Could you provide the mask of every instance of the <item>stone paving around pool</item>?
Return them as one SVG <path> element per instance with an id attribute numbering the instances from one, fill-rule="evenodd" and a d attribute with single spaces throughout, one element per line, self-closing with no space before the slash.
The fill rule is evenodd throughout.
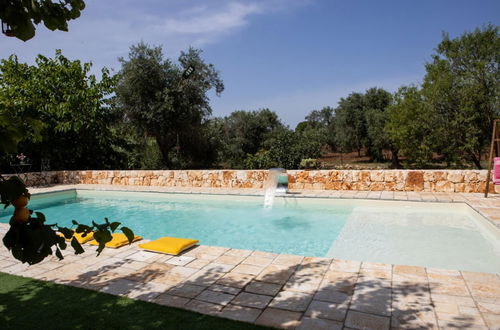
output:
<path id="1" fill-rule="evenodd" d="M 85 245 L 87 251 L 81 255 L 74 255 L 70 250 L 64 251 L 65 259 L 59 262 L 54 256 L 32 267 L 22 264 L 13 258 L 2 244 L 0 248 L 0 271 L 8 273 L 84 288 L 251 323 L 280 328 L 315 329 L 379 329 L 402 328 L 446 329 L 451 328 L 500 329 L 500 274 L 477 273 L 461 271 L 300 256 L 208 246 L 197 246 L 177 257 L 143 251 L 135 244 L 117 249 L 107 249 L 97 258 L 91 246 Z M 344 194 L 349 192 L 301 192 L 305 196 L 351 198 L 364 198 L 466 202 L 484 214 L 492 213 L 488 220 L 494 223 L 500 222 L 500 199 L 497 194 L 486 200 L 477 194 L 402 193 L 394 192 L 351 192 L 353 196 Z M 31 193 L 65 189 L 69 186 L 59 186 L 54 188 L 31 189 Z M 7 231 L 8 225 L 0 223 L 0 236 Z M 241 190 L 221 191 L 217 193 L 242 193 Z M 244 190 L 244 194 L 263 194 L 261 192 Z M 189 192 L 214 193 L 213 191 L 198 191 L 190 188 Z M 102 186 L 90 188 L 107 189 Z"/>

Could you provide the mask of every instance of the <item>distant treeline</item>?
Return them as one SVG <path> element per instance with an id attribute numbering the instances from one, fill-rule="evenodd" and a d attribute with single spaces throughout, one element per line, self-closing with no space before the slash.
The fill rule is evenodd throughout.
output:
<path id="1" fill-rule="evenodd" d="M 293 168 L 318 166 L 314 160 L 327 151 L 364 152 L 374 161 L 385 161 L 382 150 L 391 150 L 391 167 L 430 167 L 439 155 L 439 161 L 453 167 L 481 166 L 481 160 L 489 142 L 493 118 L 500 118 L 500 38 L 498 26 L 488 25 L 453 39 L 445 34 L 425 68 L 426 72 L 421 85 L 402 86 L 393 94 L 376 86 L 363 92 L 354 92 L 341 99 L 337 106 L 311 111 L 294 130 L 283 124 L 275 112 L 268 109 L 249 111 L 238 110 L 225 117 L 212 117 L 207 93 L 210 89 L 221 95 L 224 87 L 220 74 L 212 64 L 205 63 L 200 50 L 191 48 L 181 53 L 177 61 L 164 58 L 161 47 L 152 47 L 143 43 L 132 46 L 128 58 L 120 58 L 121 70 L 113 76 L 104 68 L 100 80 L 89 73 L 92 64 L 67 59 L 58 51 L 53 59 L 38 55 L 35 65 L 20 63 L 15 55 L 0 61 L 0 145 L 9 152 L 0 155 L 0 171 L 11 171 L 11 164 L 21 161 L 14 156 L 22 152 L 36 171 L 43 159 L 53 169 L 110 169 L 265 168 L 276 167 Z"/>

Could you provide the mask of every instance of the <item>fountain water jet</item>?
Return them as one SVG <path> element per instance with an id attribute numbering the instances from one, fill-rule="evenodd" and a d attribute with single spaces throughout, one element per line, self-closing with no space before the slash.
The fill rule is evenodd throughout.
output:
<path id="1" fill-rule="evenodd" d="M 288 190 L 288 177 L 285 169 L 279 168 L 271 168 L 268 173 L 268 177 L 264 184 L 264 192 L 265 190 L 264 199 L 264 207 L 271 208 L 274 202 L 274 197 L 277 195 L 287 194 Z"/>

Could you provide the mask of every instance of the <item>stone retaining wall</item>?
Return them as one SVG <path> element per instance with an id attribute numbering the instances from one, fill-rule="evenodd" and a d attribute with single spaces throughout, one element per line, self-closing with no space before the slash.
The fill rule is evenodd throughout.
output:
<path id="1" fill-rule="evenodd" d="M 311 171 L 303 170 L 288 170 L 289 189 L 340 190 L 379 191 L 416 191 L 439 192 L 484 192 L 487 170 L 315 170 Z M 29 184 L 36 185 L 42 182 L 53 184 L 106 184 L 175 187 L 241 188 L 262 188 L 267 176 L 267 170 L 157 170 L 153 171 L 141 170 L 129 171 L 58 171 L 38 173 L 29 173 L 28 178 Z M 494 192 L 494 187 L 490 183 L 490 191 Z"/>

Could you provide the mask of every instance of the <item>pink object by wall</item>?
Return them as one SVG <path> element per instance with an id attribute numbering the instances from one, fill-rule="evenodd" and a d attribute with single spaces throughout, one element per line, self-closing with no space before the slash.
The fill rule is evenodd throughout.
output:
<path id="1" fill-rule="evenodd" d="M 495 157 L 494 160 L 494 169 L 493 180 L 494 184 L 499 185 L 500 185 L 500 157 Z"/>

